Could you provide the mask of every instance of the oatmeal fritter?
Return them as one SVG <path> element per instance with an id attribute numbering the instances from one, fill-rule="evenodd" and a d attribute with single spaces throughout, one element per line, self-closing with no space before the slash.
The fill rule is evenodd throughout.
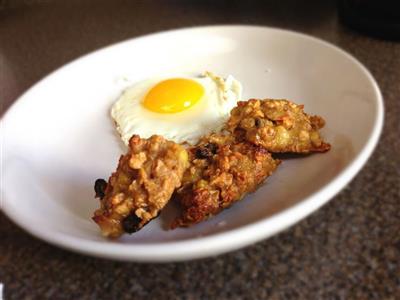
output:
<path id="1" fill-rule="evenodd" d="M 250 99 L 251 100 L 238 102 L 238 106 L 231 111 L 231 115 L 226 125 L 226 129 L 237 136 L 239 140 L 241 139 L 263 147 L 270 152 L 286 152 L 299 153 L 324 152 L 330 150 L 330 145 L 322 140 L 319 130 L 324 126 L 325 122 L 321 117 L 307 115 L 303 110 L 303 105 L 298 105 L 286 100 L 264 99 L 266 100 Z"/>
<path id="2" fill-rule="evenodd" d="M 140 229 L 152 219 L 158 216 L 162 208 L 166 205 L 175 189 L 180 186 L 183 174 L 188 165 L 188 153 L 182 146 L 155 135 L 147 139 L 141 139 L 138 135 L 134 135 L 129 141 L 129 153 L 120 157 L 118 168 L 110 177 L 108 183 L 103 180 L 97 180 L 95 186 L 96 196 L 101 199 L 101 207 L 95 211 L 93 219 L 100 227 L 103 235 L 115 238 L 124 233 L 132 233 Z"/>
<path id="3" fill-rule="evenodd" d="M 268 152 L 264 148 L 245 142 L 237 142 L 233 136 L 225 136 L 221 134 L 213 134 L 202 139 L 199 144 L 189 149 L 189 159 L 191 164 L 184 174 L 182 181 L 182 187 L 177 190 L 176 198 L 179 202 L 182 209 L 182 214 L 173 223 L 170 227 L 188 226 L 202 221 L 213 215 L 218 213 L 235 202 L 241 199 L 248 193 L 252 192 L 275 170 L 279 163 L 279 160 L 274 160 Z"/>
<path id="4" fill-rule="evenodd" d="M 287 100 L 265 99 L 266 100 L 250 99 L 251 100 L 238 102 L 221 132 L 203 137 L 195 146 L 178 144 L 155 135 L 147 139 L 142 139 L 136 134 L 130 140 L 128 153 L 120 157 L 118 166 L 107 182 L 101 179 L 96 180 L 95 185 L 96 198 L 100 198 L 101 206 L 95 212 L 93 218 L 105 236 L 115 238 L 125 233 L 132 233 L 140 229 L 158 215 L 173 195 L 180 205 L 182 214 L 171 223 L 171 228 L 186 227 L 203 221 L 225 209 L 251 192 L 255 191 L 262 182 L 275 171 L 281 161 L 272 157 L 270 153 L 299 153 L 324 152 L 330 150 L 330 144 L 323 141 L 319 131 L 326 123 L 320 116 L 307 115 L 303 110 L 303 105 L 298 105 Z"/>

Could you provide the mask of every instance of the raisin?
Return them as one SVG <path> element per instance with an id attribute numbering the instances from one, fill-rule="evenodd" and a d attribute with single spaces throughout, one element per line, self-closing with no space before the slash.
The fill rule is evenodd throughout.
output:
<path id="1" fill-rule="evenodd" d="M 140 224 L 141 220 L 139 217 L 137 217 L 135 213 L 131 213 L 131 214 L 124 218 L 122 222 L 122 226 L 124 231 L 128 233 L 133 233 L 140 229 L 139 228 L 138 225 Z"/>
<path id="2" fill-rule="evenodd" d="M 210 150 L 213 154 L 216 154 L 218 150 L 218 145 L 214 143 L 209 143 L 205 145 L 206 148 Z"/>
<path id="3" fill-rule="evenodd" d="M 209 143 L 196 149 L 195 156 L 196 154 L 196 158 L 203 159 L 209 158 L 213 156 L 212 155 L 217 153 L 218 147 L 216 144 L 212 143 Z"/>
<path id="4" fill-rule="evenodd" d="M 94 188 L 95 192 L 95 197 L 98 198 L 103 199 L 105 195 L 105 191 L 107 186 L 107 182 L 103 179 L 97 179 L 95 182 Z"/>
<path id="5" fill-rule="evenodd" d="M 197 158 L 201 159 L 205 159 L 211 156 L 212 155 L 209 149 L 208 149 L 204 147 L 201 147 L 197 148 L 195 153 L 196 157 Z"/>

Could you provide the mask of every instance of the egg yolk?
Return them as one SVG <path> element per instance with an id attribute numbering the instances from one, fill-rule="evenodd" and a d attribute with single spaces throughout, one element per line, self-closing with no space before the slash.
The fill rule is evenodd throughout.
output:
<path id="1" fill-rule="evenodd" d="M 191 107 L 201 99 L 204 93 L 204 89 L 202 85 L 193 80 L 181 78 L 175 78 L 173 79 L 168 79 L 160 82 L 151 89 L 144 98 L 143 105 L 149 110 L 160 113 L 176 113 L 187 109 Z"/>

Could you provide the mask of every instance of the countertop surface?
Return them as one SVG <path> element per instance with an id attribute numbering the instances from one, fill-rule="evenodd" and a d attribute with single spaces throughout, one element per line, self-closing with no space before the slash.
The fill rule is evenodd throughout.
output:
<path id="1" fill-rule="evenodd" d="M 346 28 L 338 20 L 334 2 L 330 1 L 74 1 L 1 1 L 0 3 L 0 86 L 1 114 L 28 88 L 45 75 L 73 59 L 103 46 L 140 35 L 168 29 L 199 25 L 220 24 L 255 24 L 291 29 L 321 38 L 342 48 L 356 57 L 370 70 L 381 88 L 385 103 L 385 124 L 380 141 L 373 155 L 362 170 L 348 186 L 325 206 L 293 227 L 269 239 L 238 251 L 211 258 L 181 263 L 155 264 L 143 264 L 116 262 L 84 256 L 59 249 L 30 236 L 11 222 L 4 214 L 0 213 L 0 285 L 7 299 L 267 299 L 400 299 L 400 47 L 400 43 L 372 38 Z"/>

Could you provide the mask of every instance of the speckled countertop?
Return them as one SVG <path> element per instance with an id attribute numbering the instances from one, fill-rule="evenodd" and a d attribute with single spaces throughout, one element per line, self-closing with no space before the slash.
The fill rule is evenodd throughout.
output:
<path id="1" fill-rule="evenodd" d="M 73 59 L 96 48 L 139 35 L 166 29 L 205 24 L 236 23 L 266 25 L 292 29 L 319 37 L 341 47 L 352 54 L 368 67 L 379 83 L 385 100 L 386 117 L 382 138 L 371 159 L 350 185 L 324 207 L 293 227 L 274 237 L 247 248 L 217 257 L 190 262 L 155 265 L 117 262 L 82 256 L 53 247 L 30 236 L 16 226 L 0 213 L 0 282 L 3 286 L 5 299 L 266 299 L 400 299 L 400 43 L 380 40 L 361 35 L 342 26 L 337 19 L 333 1 L 181 1 L 66 1 L 0 0 L 0 93 L 2 112 L 25 90 L 46 74 Z"/>

